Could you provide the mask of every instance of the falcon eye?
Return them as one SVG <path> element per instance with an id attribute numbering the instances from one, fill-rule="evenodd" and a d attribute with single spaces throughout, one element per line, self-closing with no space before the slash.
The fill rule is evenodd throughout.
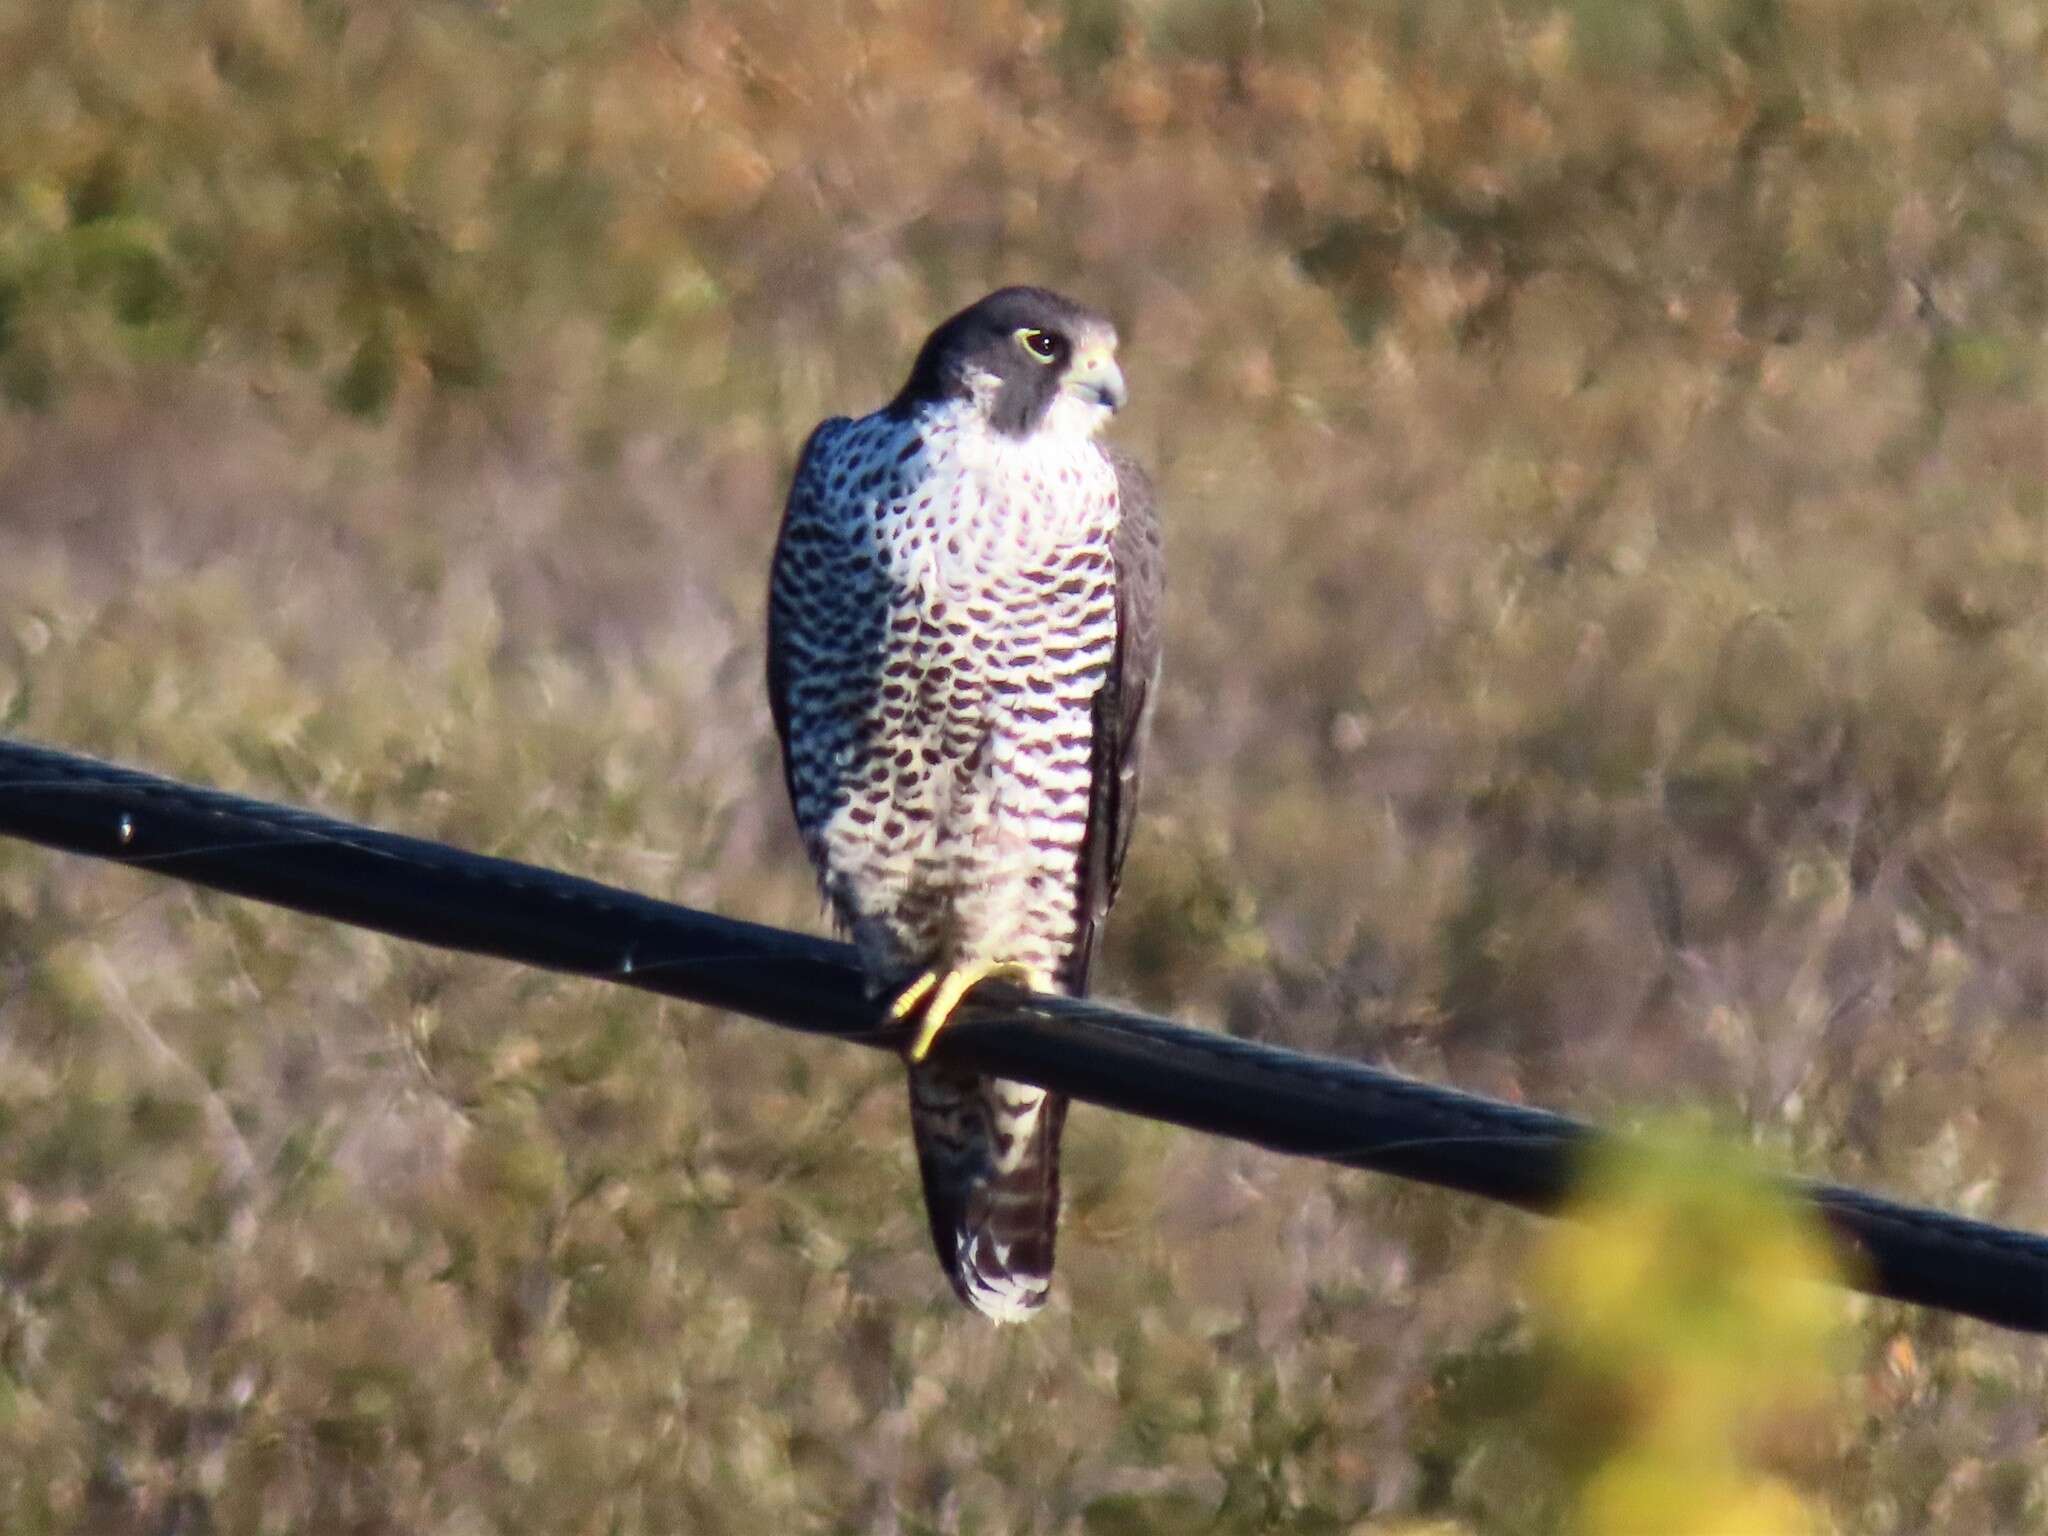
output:
<path id="1" fill-rule="evenodd" d="M 1048 363 L 1055 361 L 1060 351 L 1060 340 L 1047 331 L 1026 326 L 1015 333 L 1019 344 L 1039 362 Z"/>

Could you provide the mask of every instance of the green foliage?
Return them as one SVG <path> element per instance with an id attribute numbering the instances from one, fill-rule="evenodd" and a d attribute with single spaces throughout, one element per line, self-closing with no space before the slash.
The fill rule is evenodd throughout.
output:
<path id="1" fill-rule="evenodd" d="M 1717 3 L 1423 4 L 465 0 L 0 0 L 0 720 L 7 730 L 799 927 L 820 917 L 788 825 L 759 691 L 761 582 L 790 456 L 813 421 L 884 399 L 932 318 L 1001 280 L 1067 285 L 1118 315 L 1135 399 L 1118 435 L 1159 472 L 1172 532 L 1169 662 L 1143 817 L 1103 985 L 1192 1017 L 1611 1119 L 1633 1105 L 1694 1105 L 1798 1167 L 2047 1226 L 2048 498 L 2039 407 L 2048 306 L 2039 7 Z M 945 1297 L 926 1247 L 894 1063 L 598 988 L 439 956 L 140 877 L 0 847 L 0 1527 L 10 1531 L 1565 1531 L 1754 1493 L 1842 1532 L 2028 1530 L 2048 1522 L 2041 1352 L 1981 1329 L 1857 1305 L 1824 1404 L 1761 1409 L 1724 1375 L 1766 1342 L 1777 1299 L 1687 1291 L 1651 1261 L 1772 1230 L 1732 1184 L 1661 1180 L 1620 1226 L 1561 1229 L 1523 1303 L 1528 1224 L 1463 1202 L 1076 1112 L 1058 1302 L 1031 1330 L 992 1335 Z M 1770 1437 L 1666 1439 L 1673 1393 Z M 1654 1304 L 1572 1313 L 1624 1272 Z"/>
<path id="2" fill-rule="evenodd" d="M 1623 1536 L 1642 1531 L 1773 1536 L 1828 1527 L 1792 1479 L 1811 1476 L 1831 1416 L 1843 1413 L 1834 1259 L 1819 1232 L 1725 1140 L 1669 1128 L 1601 1153 L 1584 1177 L 1572 1217 L 1547 1230 L 1533 1257 L 1531 1314 L 1503 1324 L 1438 1363 L 1423 1449 L 1425 1504 L 1469 1511 L 1487 1531 Z"/>
<path id="3" fill-rule="evenodd" d="M 1751 1465 L 1806 1414 L 1827 1407 L 1834 1363 L 1823 1348 L 1840 1306 L 1825 1286 L 1837 1268 L 1822 1236 L 1773 1186 L 1736 1170 L 1725 1145 L 1694 1134 L 1603 1155 L 1581 1198 L 1579 1220 L 1560 1224 L 1538 1257 L 1537 1291 L 1563 1365 L 1556 1388 L 1563 1418 L 1591 1428 L 1578 1448 L 1577 1527 L 1589 1536 L 1618 1536 L 1656 1526 L 1677 1533 L 1740 1530 L 1770 1536 L 1816 1531 L 1822 1525 L 1788 1486 Z"/>

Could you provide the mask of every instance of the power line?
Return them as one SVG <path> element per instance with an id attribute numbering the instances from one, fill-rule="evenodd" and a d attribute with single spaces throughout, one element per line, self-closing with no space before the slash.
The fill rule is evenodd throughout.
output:
<path id="1" fill-rule="evenodd" d="M 421 942 L 618 983 L 881 1049 L 900 1049 L 901 1031 L 884 1024 L 850 946 L 693 910 L 572 876 L 178 782 L 55 750 L 0 739 L 0 832 Z M 1372 1068 L 1201 1031 L 1103 1004 L 991 988 L 962 1008 L 937 1048 L 960 1062 L 1112 1108 L 1290 1153 L 1425 1182 L 1548 1214 L 1564 1205 L 1585 1150 L 1602 1134 L 1581 1121 L 1418 1082 Z M 1813 1207 L 1845 1247 L 1853 1288 L 2018 1329 L 2048 1333 L 2048 1238 L 1819 1182 L 1792 1181 L 1790 1192 Z"/>

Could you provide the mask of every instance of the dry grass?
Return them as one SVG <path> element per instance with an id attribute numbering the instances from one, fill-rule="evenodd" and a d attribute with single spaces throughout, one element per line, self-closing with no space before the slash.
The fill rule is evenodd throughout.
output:
<path id="1" fill-rule="evenodd" d="M 20 734 L 572 869 L 768 922 L 818 921 L 781 798 L 758 681 L 761 579 L 789 458 L 812 420 L 881 399 L 936 315 L 1004 279 L 1065 285 L 1120 317 L 1136 402 L 1119 434 L 1159 471 L 1172 522 L 1171 652 L 1154 779 L 1107 965 L 1108 989 L 1214 1023 L 1607 1118 L 1683 1105 L 1784 1162 L 2042 1228 L 2048 1202 L 2048 31 L 2031 0 L 1925 7 L 1804 0 L 1350 3 L 1214 0 L 696 0 L 0 2 L 0 724 Z M 954 1308 L 926 1252 L 896 1074 L 886 1062 L 602 989 L 449 958 L 31 850 L 0 846 L 0 1529 L 30 1531 L 1374 1531 L 1425 1518 L 1485 1531 L 1557 1531 L 1571 1502 L 1522 1281 L 1529 1225 L 1462 1202 L 1081 1112 L 1072 1128 L 1061 1300 L 1030 1330 L 994 1334 Z M 1838 1398 L 1777 1445 L 1778 1473 L 1839 1531 L 2027 1531 L 2048 1521 L 2048 1353 L 1990 1329 L 1849 1303 Z"/>

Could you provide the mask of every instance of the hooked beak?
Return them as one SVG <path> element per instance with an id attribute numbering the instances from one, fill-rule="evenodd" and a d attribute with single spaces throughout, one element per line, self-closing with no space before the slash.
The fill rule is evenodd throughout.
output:
<path id="1" fill-rule="evenodd" d="M 1111 350 L 1103 347 L 1076 355 L 1063 382 L 1063 388 L 1088 403 L 1101 405 L 1113 412 L 1121 408 L 1127 400 L 1125 380 Z"/>

